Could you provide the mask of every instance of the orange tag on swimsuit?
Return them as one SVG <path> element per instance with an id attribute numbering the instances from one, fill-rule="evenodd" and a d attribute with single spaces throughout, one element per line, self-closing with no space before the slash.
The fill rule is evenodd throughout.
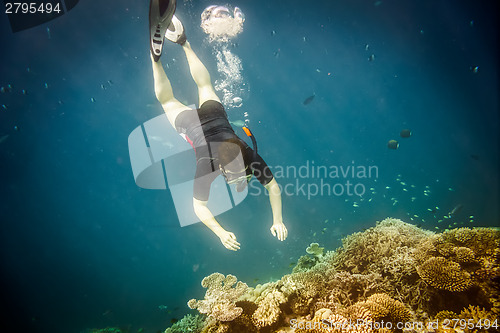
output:
<path id="1" fill-rule="evenodd" d="M 242 127 L 248 137 L 251 137 L 252 135 L 251 131 L 246 127 Z"/>

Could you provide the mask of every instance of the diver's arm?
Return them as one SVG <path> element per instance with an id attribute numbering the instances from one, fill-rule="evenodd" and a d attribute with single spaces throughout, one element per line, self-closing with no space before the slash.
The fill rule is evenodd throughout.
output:
<path id="1" fill-rule="evenodd" d="M 287 237 L 287 229 L 284 224 L 282 220 L 282 211 L 281 192 L 277 182 L 274 177 L 265 187 L 269 193 L 269 197 L 272 210 L 273 214 L 273 224 L 270 229 L 272 234 L 276 237 L 281 241 L 285 240 Z"/>
<path id="2" fill-rule="evenodd" d="M 235 251 L 240 249 L 240 243 L 237 242 L 234 234 L 223 229 L 220 225 L 216 220 L 213 215 L 210 211 L 207 206 L 207 201 L 200 201 L 193 197 L 193 203 L 194 211 L 198 218 L 211 230 L 219 237 L 223 245 L 228 249 Z"/>

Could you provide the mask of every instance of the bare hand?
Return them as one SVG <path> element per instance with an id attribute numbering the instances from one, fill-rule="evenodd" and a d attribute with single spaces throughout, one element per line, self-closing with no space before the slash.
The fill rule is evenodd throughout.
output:
<path id="1" fill-rule="evenodd" d="M 239 244 L 236 240 L 236 236 L 231 232 L 224 231 L 223 235 L 219 235 L 222 244 L 228 249 L 233 251 L 237 251 L 240 247 L 240 242 Z"/>
<path id="2" fill-rule="evenodd" d="M 279 223 L 274 223 L 270 229 L 270 230 L 274 237 L 277 237 L 280 241 L 284 241 L 287 237 L 288 233 L 287 229 L 283 223 L 281 222 Z"/>

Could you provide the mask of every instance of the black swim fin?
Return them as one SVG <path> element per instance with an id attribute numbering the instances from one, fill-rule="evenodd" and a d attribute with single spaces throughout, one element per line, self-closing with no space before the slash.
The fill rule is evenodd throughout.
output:
<path id="1" fill-rule="evenodd" d="M 149 25 L 150 23 L 150 45 L 151 53 L 155 62 L 158 61 L 162 53 L 164 38 L 166 32 L 171 23 L 176 7 L 176 0 L 150 0 Z"/>

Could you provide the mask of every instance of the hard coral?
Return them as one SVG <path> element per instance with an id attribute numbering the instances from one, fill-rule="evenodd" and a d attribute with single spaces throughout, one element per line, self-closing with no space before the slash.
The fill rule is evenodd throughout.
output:
<path id="1" fill-rule="evenodd" d="M 442 257 L 431 257 L 421 265 L 417 267 L 417 272 L 422 279 L 431 286 L 438 289 L 442 289 L 454 292 L 460 292 L 466 290 L 472 285 L 472 281 L 470 277 L 470 274 L 462 270 L 459 264 L 446 259 Z"/>
<path id="2" fill-rule="evenodd" d="M 309 247 L 305 248 L 307 253 L 312 255 L 317 258 L 321 258 L 323 255 L 324 249 L 323 247 L 319 247 L 319 244 L 317 243 L 311 243 Z"/>
<path id="3" fill-rule="evenodd" d="M 393 299 L 386 294 L 378 293 L 370 296 L 366 301 L 362 302 L 358 302 L 357 305 L 368 309 L 372 316 L 373 320 L 378 321 L 382 320 L 389 321 L 395 324 L 399 322 L 403 323 L 408 321 L 412 318 L 411 313 L 405 306 L 402 302 Z"/>
<path id="4" fill-rule="evenodd" d="M 454 247 L 454 252 L 459 263 L 471 263 L 475 261 L 475 255 L 473 251 L 469 248 L 465 247 Z"/>
<path id="5" fill-rule="evenodd" d="M 177 322 L 172 326 L 164 331 L 164 333 L 178 333 L 191 332 L 196 333 L 201 331 L 205 324 L 205 316 L 199 315 L 194 315 L 187 314 L 189 315 L 184 316 L 181 320 Z"/>
<path id="6" fill-rule="evenodd" d="M 276 290 L 270 290 L 259 303 L 258 307 L 252 316 L 253 321 L 256 326 L 261 328 L 267 326 L 275 324 L 278 320 L 281 313 L 280 304 L 286 302 L 286 298 L 280 291 Z"/>
<path id="7" fill-rule="evenodd" d="M 206 314 L 220 321 L 232 321 L 242 313 L 242 308 L 236 306 L 235 301 L 247 290 L 248 286 L 242 282 L 238 282 L 235 276 L 228 274 L 227 277 L 219 273 L 214 273 L 203 279 L 201 285 L 207 289 L 204 300 L 199 300 L 192 299 L 188 302 L 188 306 L 192 309 L 197 309 L 201 313 Z"/>

